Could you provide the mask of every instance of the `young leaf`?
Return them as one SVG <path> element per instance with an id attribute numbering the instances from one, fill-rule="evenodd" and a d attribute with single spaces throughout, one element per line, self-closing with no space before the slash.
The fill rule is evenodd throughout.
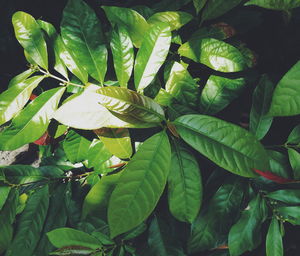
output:
<path id="1" fill-rule="evenodd" d="M 78 0 L 69 0 L 64 10 L 61 25 L 61 32 L 62 38 L 67 48 L 72 49 L 76 59 L 83 65 L 91 76 L 102 84 L 103 84 L 105 75 L 107 68 L 107 50 L 104 41 L 104 37 L 101 30 L 101 24 L 95 13 L 84 1 Z"/>
<path id="2" fill-rule="evenodd" d="M 0 133 L 0 150 L 13 150 L 18 148 L 26 144 L 34 141 L 38 139 L 43 135 L 46 130 L 54 112 L 65 89 L 65 87 L 59 87 L 44 92 L 32 102 L 14 118 L 10 126 L 8 127 Z"/>
<path id="3" fill-rule="evenodd" d="M 110 44 L 113 56 L 114 66 L 115 70 L 119 83 L 121 87 L 127 87 L 127 83 L 132 73 L 134 62 L 134 52 L 132 42 L 130 38 L 129 33 L 124 26 L 116 26 L 112 33 L 111 40 Z"/>
<path id="4" fill-rule="evenodd" d="M 44 186 L 44 187 L 34 192 L 29 198 L 18 222 L 19 224 L 14 238 L 9 248 L 6 253 L 7 256 L 13 256 L 18 255 L 31 256 L 40 237 L 40 233 L 42 229 L 47 212 L 48 208 L 49 201 L 49 197 L 48 186 Z"/>
<path id="5" fill-rule="evenodd" d="M 196 39 L 189 41 L 185 43 L 178 49 L 178 53 L 182 56 L 189 58 L 196 62 L 199 62 L 217 71 L 226 72 L 236 72 L 241 71 L 246 68 L 246 64 L 245 60 L 243 56 L 238 49 L 222 41 L 217 40 L 212 38 L 206 38 L 202 39 Z"/>
<path id="6" fill-rule="evenodd" d="M 157 123 L 162 122 L 165 118 L 163 109 L 155 102 L 151 99 L 136 92 L 126 88 L 114 87 L 104 87 L 97 90 L 99 94 L 99 103 L 111 111 L 123 115 L 129 116 L 142 122 Z"/>
<path id="7" fill-rule="evenodd" d="M 255 5 L 264 8 L 274 10 L 286 10 L 286 11 L 291 9 L 296 8 L 300 6 L 300 1 L 298 0 L 271 0 L 273 1 L 267 0 L 250 0 L 244 5 Z"/>
<path id="8" fill-rule="evenodd" d="M 266 75 L 263 75 L 260 80 L 253 94 L 252 101 L 252 105 L 250 115 L 250 130 L 260 141 L 264 137 L 270 128 L 271 124 L 272 124 L 273 118 L 266 115 L 268 111 L 270 106 L 273 89 L 273 84 Z"/>
<path id="9" fill-rule="evenodd" d="M 266 256 L 283 256 L 283 251 L 282 236 L 281 234 L 279 222 L 275 216 L 273 216 L 268 231 L 266 239 Z"/>
<path id="10" fill-rule="evenodd" d="M 287 204 L 295 205 L 296 204 L 300 204 L 300 192 L 299 190 L 289 189 L 285 189 L 283 190 L 279 190 L 272 192 L 268 193 L 266 196 L 275 200 L 281 201 Z"/>
<path id="11" fill-rule="evenodd" d="M 213 117 L 202 115 L 186 115 L 178 118 L 174 121 L 178 132 L 182 139 L 201 153 L 221 167 L 238 175 L 246 177 L 255 177 L 258 175 L 252 170 L 255 168 L 261 167 L 262 170 L 269 169 L 268 156 L 262 145 L 259 142 L 251 133 L 235 125 Z"/>
<path id="12" fill-rule="evenodd" d="M 134 45 L 138 48 L 140 47 L 146 31 L 148 30 L 149 26 L 145 19 L 137 12 L 132 9 L 113 6 L 102 6 L 105 12 L 108 19 L 112 25 L 116 24 L 120 26 L 125 26 L 132 40 Z"/>
<path id="13" fill-rule="evenodd" d="M 171 152 L 167 134 L 165 132 L 161 132 L 146 140 L 139 148 L 138 152 L 133 157 L 124 170 L 117 185 L 110 198 L 108 209 L 108 219 L 111 237 L 115 237 L 120 234 L 125 232 L 137 226 L 149 216 L 155 207 L 164 189 L 169 171 L 171 156 Z"/>
<path id="14" fill-rule="evenodd" d="M 300 153 L 294 149 L 290 148 L 289 147 L 288 152 L 289 160 L 293 170 L 293 173 L 294 179 L 299 180 L 300 178 Z"/>
<path id="15" fill-rule="evenodd" d="M 18 81 L 7 90 L 3 92 L 0 96 L 0 108 L 1 110 L 0 115 L 0 125 L 8 121 L 14 117 L 25 105 L 29 99 L 32 92 L 44 78 L 44 76 L 36 76 L 29 78 L 24 81 Z"/>
<path id="16" fill-rule="evenodd" d="M 294 128 L 288 137 L 287 143 L 292 144 L 300 144 L 300 125 L 298 125 L 295 127 Z"/>
<path id="17" fill-rule="evenodd" d="M 158 71 L 161 66 L 164 62 L 167 56 L 171 42 L 171 34 L 170 27 L 166 24 L 162 23 L 158 23 L 150 28 L 145 35 L 135 61 L 134 72 L 134 80 L 135 86 L 138 91 L 142 91 L 151 83 Z"/>
<path id="18" fill-rule="evenodd" d="M 178 12 L 172 11 L 168 11 L 166 12 L 160 12 L 156 13 L 150 17 L 147 21 L 150 25 L 154 25 L 161 22 L 166 23 L 170 26 L 171 30 L 171 31 L 176 30 L 177 30 L 192 20 L 193 16 L 190 14 L 185 12 L 177 11 Z"/>
<path id="19" fill-rule="evenodd" d="M 291 116 L 300 114 L 300 87 L 298 86 L 300 78 L 300 60 L 287 72 L 279 82 L 276 87 L 274 91 L 270 108 L 269 115 L 274 116 Z"/>
<path id="20" fill-rule="evenodd" d="M 172 155 L 170 172 L 168 178 L 168 200 L 170 211 L 174 217 L 181 221 L 187 222 L 191 222 L 195 219 L 199 212 L 202 200 L 202 183 L 199 166 L 196 159 L 191 152 L 190 152 L 180 143 L 174 140 L 172 144 Z"/>
<path id="21" fill-rule="evenodd" d="M 22 82 L 32 75 L 35 72 L 33 68 L 32 70 L 31 68 L 19 74 L 11 79 L 9 83 L 8 88 L 16 85 Z"/>
<path id="22" fill-rule="evenodd" d="M 252 199 L 246 209 L 242 213 L 241 218 L 233 226 L 230 230 L 228 239 L 228 243 L 230 255 L 234 256 L 238 256 L 242 254 L 247 251 L 253 250 L 258 246 L 261 241 L 260 231 L 262 223 L 264 222 L 267 217 L 267 208 L 265 200 L 260 197 L 262 196 L 258 195 L 253 199 Z"/>
<path id="23" fill-rule="evenodd" d="M 87 233 L 75 229 L 69 228 L 58 228 L 47 233 L 48 238 L 53 245 L 58 248 L 60 248 L 72 246 L 77 245 L 75 246 L 80 246 L 92 249 L 97 249 L 101 247 L 101 244 L 99 240 L 92 236 Z"/>
<path id="24" fill-rule="evenodd" d="M 20 44 L 22 45 L 26 52 L 30 57 L 36 63 L 43 68 L 47 70 L 48 68 L 48 59 L 47 48 L 45 40 L 44 40 L 42 32 L 38 24 L 34 18 L 30 15 L 24 12 L 18 11 L 13 15 L 12 22 L 14 27 L 15 35 Z"/>

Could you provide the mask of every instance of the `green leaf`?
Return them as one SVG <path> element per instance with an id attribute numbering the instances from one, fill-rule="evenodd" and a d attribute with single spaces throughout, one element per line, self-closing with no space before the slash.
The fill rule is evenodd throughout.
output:
<path id="1" fill-rule="evenodd" d="M 47 233 L 47 235 L 50 241 L 55 247 L 60 248 L 72 246 L 77 245 L 75 246 L 80 246 L 92 249 L 97 249 L 101 247 L 101 244 L 99 240 L 92 236 L 87 233 L 75 229 L 69 228 L 58 228 Z"/>
<path id="2" fill-rule="evenodd" d="M 121 26 L 125 26 L 129 34 L 134 45 L 138 48 L 140 47 L 146 31 L 148 30 L 149 26 L 145 19 L 137 12 L 132 9 L 113 6 L 102 6 L 105 12 L 108 19 L 112 25 L 116 24 Z"/>
<path id="3" fill-rule="evenodd" d="M 156 13 L 150 17 L 147 21 L 150 25 L 154 25 L 158 23 L 166 23 L 170 26 L 171 30 L 171 31 L 180 29 L 183 26 L 192 20 L 193 16 L 190 14 L 186 12 L 178 11 L 167 11 L 165 12 L 160 12 Z"/>
<path id="4" fill-rule="evenodd" d="M 206 114 L 213 114 L 217 113 L 222 110 L 230 104 L 233 100 L 239 96 L 244 88 L 246 83 L 244 78 L 231 79 L 223 77 L 211 75 L 208 80 L 201 93 L 199 107 L 202 112 Z"/>
<path id="5" fill-rule="evenodd" d="M 264 170 L 268 170 L 269 166 L 267 153 L 257 139 L 252 134 L 238 126 L 213 117 L 202 115 L 186 115 L 178 118 L 174 121 L 178 132 L 182 139 L 201 153 L 221 167 L 233 173 L 246 177 L 254 177 L 258 176 L 254 173 L 253 169 Z"/>
<path id="6" fill-rule="evenodd" d="M 197 15 L 202 9 L 203 9 L 208 0 L 193 0 L 194 7 L 195 7 Z"/>
<path id="7" fill-rule="evenodd" d="M 229 233 L 228 242 L 229 250 L 231 256 L 238 256 L 242 254 L 247 251 L 250 251 L 254 249 L 260 244 L 261 240 L 261 226 L 267 217 L 267 208 L 265 200 L 261 198 L 259 193 L 255 198 L 251 200 L 248 206 L 244 210 L 241 215 L 241 217 L 238 222 L 234 224 Z"/>
<path id="8" fill-rule="evenodd" d="M 300 125 L 297 125 L 291 132 L 289 136 L 288 135 L 287 143 L 294 144 L 300 144 Z"/>
<path id="9" fill-rule="evenodd" d="M 8 197 L 11 187 L 7 186 L 2 186 L 1 184 L 0 189 L 0 212 L 5 203 Z M 2 172 L 1 170 L 1 166 L 0 169 L 1 173 Z"/>
<path id="10" fill-rule="evenodd" d="M 101 24 L 95 13 L 84 1 L 78 0 L 69 0 L 63 12 L 63 16 L 61 24 L 61 32 L 62 38 L 67 48 L 72 49 L 75 57 L 78 61 L 87 71 L 91 76 L 102 84 L 103 84 L 105 75 L 107 68 L 107 51 L 101 29 Z"/>
<path id="11" fill-rule="evenodd" d="M 142 91 L 151 83 L 158 71 L 161 66 L 164 62 L 167 56 L 171 42 L 171 33 L 170 28 L 167 24 L 159 23 L 154 25 L 149 29 L 145 35 L 140 48 L 137 54 L 135 62 L 134 71 L 134 79 L 135 87 L 138 91 Z"/>
<path id="12" fill-rule="evenodd" d="M 122 87 L 127 87 L 127 83 L 132 73 L 134 62 L 134 54 L 133 45 L 128 32 L 124 26 L 116 26 L 112 33 L 110 45 L 112 51 L 115 71 L 120 85 Z"/>
<path id="13" fill-rule="evenodd" d="M 282 239 L 279 222 L 278 221 L 276 217 L 273 217 L 270 224 L 267 235 L 266 240 L 266 256 L 283 256 L 283 248 Z"/>
<path id="14" fill-rule="evenodd" d="M 282 216 L 284 220 L 289 222 L 294 225 L 300 225 L 300 207 L 298 206 L 290 206 L 286 207 L 279 207 L 277 208 L 278 212 L 278 214 Z"/>
<path id="15" fill-rule="evenodd" d="M 245 60 L 243 56 L 238 49 L 233 46 L 221 41 L 211 38 L 205 38 L 203 39 L 196 39 L 189 41 L 185 43 L 178 49 L 178 53 L 182 56 L 186 57 L 193 60 L 193 61 L 201 63 L 217 71 L 226 72 L 236 72 L 241 71 L 246 68 L 246 64 Z"/>
<path id="16" fill-rule="evenodd" d="M 106 219 L 106 211 L 111 194 L 115 188 L 118 182 L 121 175 L 121 172 L 118 173 L 104 176 L 94 185 L 86 196 L 83 203 L 82 214 L 82 218 L 86 218 L 86 216 L 90 215 L 94 215 L 101 218 Z"/>
<path id="17" fill-rule="evenodd" d="M 154 101 L 150 98 L 142 95 L 134 91 L 130 90 L 126 88 L 116 87 L 104 87 L 97 90 L 97 93 L 99 93 L 99 101 L 103 106 L 117 114 L 129 116 L 134 119 L 136 119 L 141 122 L 158 123 L 165 119 L 163 109 Z"/>
<path id="18" fill-rule="evenodd" d="M 300 77 L 300 60 L 287 72 L 279 82 L 276 87 L 274 91 L 270 108 L 269 115 L 274 116 L 289 116 L 296 115 L 300 114 L 300 89 L 299 85 Z"/>
<path id="19" fill-rule="evenodd" d="M 170 72 L 169 77 L 166 83 L 165 88 L 166 92 L 168 93 L 174 98 L 181 104 L 186 105 L 192 107 L 196 107 L 197 105 L 198 100 L 199 96 L 199 90 L 197 85 L 187 70 L 184 66 L 177 62 L 175 62 Z"/>
<path id="20" fill-rule="evenodd" d="M 47 22 L 40 20 L 37 21 L 40 26 L 47 34 L 49 38 L 50 47 L 51 47 L 52 54 L 54 54 L 54 69 L 58 72 L 63 76 L 68 79 L 68 75 L 66 67 L 63 61 L 60 57 L 61 52 L 60 45 L 63 42 L 58 42 L 62 40 L 61 39 L 57 33 L 55 27 L 51 24 Z"/>
<path id="21" fill-rule="evenodd" d="M 185 148 L 182 144 L 174 140 L 172 144 L 172 155 L 170 172 L 168 178 L 168 199 L 170 211 L 174 217 L 181 221 L 187 222 L 191 222 L 195 219 L 199 212 L 202 201 L 202 181 L 198 164 L 196 159 L 190 151 Z"/>
<path id="22" fill-rule="evenodd" d="M 96 170 L 106 161 L 111 158 L 111 152 L 107 149 L 105 145 L 101 140 L 95 139 L 94 139 L 90 145 L 86 154 L 86 156 L 85 156 L 88 161 L 88 168 L 90 168 L 94 167 L 95 171 Z"/>
<path id="23" fill-rule="evenodd" d="M 295 205 L 296 204 L 300 204 L 300 192 L 299 190 L 289 189 L 285 189 L 283 190 L 279 190 L 272 192 L 268 193 L 266 196 L 269 198 L 276 200 L 281 201 L 287 204 Z"/>
<path id="24" fill-rule="evenodd" d="M 298 0 L 250 0 L 244 5 L 255 5 L 260 7 L 269 9 L 274 10 L 286 10 L 286 11 L 291 9 L 296 8 L 300 6 L 300 1 Z"/>
<path id="25" fill-rule="evenodd" d="M 299 180 L 300 178 L 300 153 L 295 150 L 296 149 L 289 148 L 288 150 L 288 154 L 290 163 L 293 170 L 293 173 L 294 179 Z"/>
<path id="26" fill-rule="evenodd" d="M 50 255 L 59 255 L 68 256 L 72 255 L 77 256 L 86 256 L 84 255 L 91 256 L 89 255 L 98 256 L 102 256 L 102 253 L 96 254 L 94 254 L 95 250 L 88 248 L 80 246 L 71 246 L 67 247 L 64 247 L 49 254 Z"/>
<path id="27" fill-rule="evenodd" d="M 0 115 L 0 125 L 8 121 L 14 117 L 25 105 L 29 99 L 32 92 L 44 78 L 44 76 L 35 76 L 30 78 L 29 78 L 24 81 L 19 81 L 19 79 L 10 86 L 9 89 L 0 94 L 0 106 L 1 110 Z"/>
<path id="28" fill-rule="evenodd" d="M 145 220 L 151 213 L 155 207 L 164 189 L 169 171 L 171 156 L 170 143 L 169 145 L 168 137 L 165 132 L 161 132 L 146 140 L 139 148 L 138 152 L 133 157 L 124 170 L 117 185 L 110 198 L 108 209 L 108 219 L 111 237 L 115 237 L 120 234 L 125 232 L 137 226 Z"/>
<path id="29" fill-rule="evenodd" d="M 13 256 L 18 255 L 31 256 L 40 237 L 40 235 L 47 212 L 48 208 L 49 201 L 49 197 L 48 186 L 44 186 L 44 187 L 38 190 L 30 196 L 18 222 L 19 224 L 14 238 L 9 248 L 6 253 L 6 256 Z"/>
<path id="30" fill-rule="evenodd" d="M 20 44 L 21 44 L 30 57 L 36 63 L 43 68 L 47 70 L 48 68 L 48 59 L 47 48 L 45 40 L 44 40 L 42 32 L 38 24 L 34 18 L 30 15 L 24 12 L 19 11 L 14 14 L 12 18 L 12 22 L 14 27 L 15 35 Z"/>
<path id="31" fill-rule="evenodd" d="M 243 1 L 241 0 L 229 0 L 225 2 L 226 1 L 220 0 L 210 0 L 205 7 L 202 14 L 202 18 L 203 20 L 207 20 L 214 19 L 226 13 L 238 5 Z"/>
<path id="32" fill-rule="evenodd" d="M 29 69 L 25 71 L 12 78 L 9 83 L 8 88 L 16 85 L 22 82 L 32 75 L 35 71 L 33 69 Z"/>
<path id="33" fill-rule="evenodd" d="M 84 137 L 72 130 L 70 130 L 67 135 L 63 143 L 63 147 L 68 159 L 73 163 L 77 163 L 86 160 L 88 156 L 88 152 L 91 142 Z"/>
<path id="34" fill-rule="evenodd" d="M 65 87 L 59 87 L 44 92 L 40 95 L 33 101 L 24 108 L 12 121 L 9 127 L 8 127 L 0 133 L 0 150 L 13 150 L 18 148 L 26 144 L 34 141 L 38 139 L 43 135 L 46 130 L 54 112 L 65 89 Z"/>
<path id="35" fill-rule="evenodd" d="M 188 4 L 192 0 L 163 0 L 165 1 L 160 1 L 152 6 L 152 8 L 156 11 L 164 11 L 166 10 L 171 11 L 175 11 L 181 9 L 181 7 L 182 7 Z"/>
<path id="36" fill-rule="evenodd" d="M 170 106 L 172 102 L 173 98 L 171 94 L 166 91 L 165 89 L 161 88 L 158 93 L 154 99 L 155 102 L 163 106 Z"/>
<path id="37" fill-rule="evenodd" d="M 252 105 L 250 115 L 250 130 L 259 140 L 263 139 L 266 134 L 269 130 L 271 126 L 273 119 L 272 117 L 266 116 L 270 106 L 273 89 L 273 84 L 266 75 L 263 75 L 260 80 L 253 94 L 252 101 Z"/>
<path id="38" fill-rule="evenodd" d="M 275 174 L 278 174 L 276 175 L 289 179 L 293 177 L 291 175 L 292 171 L 289 162 L 289 161 L 288 157 L 284 154 L 280 152 L 271 150 L 266 151 L 268 152 L 270 163 L 270 171 Z"/>
<path id="39" fill-rule="evenodd" d="M 221 245 L 223 236 L 228 236 L 229 229 L 239 214 L 239 210 L 243 201 L 245 188 L 245 184 L 241 178 L 237 176 L 227 178 L 217 190 L 208 203 L 206 207 L 204 206 L 197 218 L 196 221 L 192 223 L 192 230 L 188 242 L 188 250 L 192 253 L 215 248 L 220 245 Z"/>

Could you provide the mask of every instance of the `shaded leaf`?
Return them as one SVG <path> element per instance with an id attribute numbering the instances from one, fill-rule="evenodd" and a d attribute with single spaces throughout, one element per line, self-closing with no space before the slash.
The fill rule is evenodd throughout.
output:
<path id="1" fill-rule="evenodd" d="M 5 203 L 7 198 L 8 198 L 8 197 L 11 187 L 7 186 L 2 186 L 1 184 L 0 189 L 0 212 Z M 0 166 L 0 170 L 2 173 L 2 170 Z"/>
<path id="2" fill-rule="evenodd" d="M 285 178 L 277 175 L 269 171 L 261 171 L 257 169 L 254 169 L 255 172 L 267 179 L 277 183 L 282 184 L 290 183 L 294 182 L 294 180 Z"/>
<path id="3" fill-rule="evenodd" d="M 280 229 L 280 225 L 276 217 L 274 216 L 271 221 L 268 231 L 266 239 L 266 255 L 269 256 L 283 256 L 283 249 L 282 238 Z"/>
<path id="4" fill-rule="evenodd" d="M 193 0 L 194 7 L 195 7 L 197 15 L 200 11 L 201 11 L 207 2 L 207 0 Z"/>
<path id="5" fill-rule="evenodd" d="M 279 216 L 280 214 L 284 220 L 289 222 L 294 225 L 300 225 L 300 207 L 298 206 L 290 206 L 286 207 L 279 207 L 277 208 Z"/>
<path id="6" fill-rule="evenodd" d="M 300 153 L 294 149 L 290 148 L 289 147 L 288 152 L 289 160 L 293 170 L 293 175 L 294 179 L 299 180 L 300 180 Z"/>
<path id="7" fill-rule="evenodd" d="M 250 0 L 244 5 L 255 5 L 260 7 L 269 9 L 274 10 L 288 10 L 299 7 L 300 5 L 300 1 L 298 0 L 258 0 Z"/>
<path id="8" fill-rule="evenodd" d="M 299 190 L 289 189 L 285 189 L 283 190 L 279 190 L 272 192 L 268 193 L 266 196 L 275 200 L 281 201 L 288 204 L 300 204 L 300 192 Z"/>
<path id="9" fill-rule="evenodd" d="M 291 132 L 289 136 L 288 135 L 287 143 L 294 144 L 300 144 L 300 125 L 297 125 Z"/>

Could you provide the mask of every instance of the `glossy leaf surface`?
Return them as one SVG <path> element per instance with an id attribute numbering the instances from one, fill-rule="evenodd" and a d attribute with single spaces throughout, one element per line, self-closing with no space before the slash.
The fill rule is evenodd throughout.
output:
<path id="1" fill-rule="evenodd" d="M 133 157 L 124 170 L 117 185 L 110 198 L 108 209 L 108 220 L 110 228 L 110 234 L 112 238 L 135 227 L 147 218 L 153 210 L 157 203 L 164 189 L 169 171 L 170 166 L 171 154 L 170 146 L 166 132 L 161 132 L 146 140 L 139 148 L 138 152 Z"/>
<path id="2" fill-rule="evenodd" d="M 283 248 L 282 239 L 279 221 L 278 221 L 276 217 L 273 217 L 269 226 L 269 227 L 266 239 L 266 255 L 269 256 L 283 256 Z"/>
<path id="3" fill-rule="evenodd" d="M 244 5 L 255 5 L 264 8 L 274 10 L 288 10 L 299 7 L 300 5 L 300 1 L 298 0 L 250 0 Z"/>
<path id="4" fill-rule="evenodd" d="M 134 71 L 134 80 L 135 86 L 138 91 L 141 91 L 145 88 L 151 83 L 158 71 L 161 66 L 164 62 L 167 56 L 171 42 L 171 34 L 170 27 L 166 24 L 161 23 L 154 25 L 149 29 L 145 35 L 140 48 L 137 54 L 135 62 Z"/>
<path id="5" fill-rule="evenodd" d="M 19 74 L 11 79 L 8 85 L 8 88 L 18 84 L 22 82 L 32 75 L 34 72 L 34 70 L 30 69 L 27 70 Z"/>
<path id="6" fill-rule="evenodd" d="M 236 174 L 247 177 L 254 177 L 258 176 L 252 171 L 256 166 L 260 166 L 263 170 L 268 168 L 269 166 L 267 153 L 262 146 L 252 134 L 245 130 L 235 125 L 213 117 L 202 115 L 186 115 L 175 119 L 174 124 L 176 125 L 177 131 L 183 140 L 221 167 Z"/>

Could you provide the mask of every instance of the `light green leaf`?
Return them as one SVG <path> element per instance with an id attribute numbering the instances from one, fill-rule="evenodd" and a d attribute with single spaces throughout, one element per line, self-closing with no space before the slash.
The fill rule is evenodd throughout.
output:
<path id="1" fill-rule="evenodd" d="M 142 91 L 145 88 L 151 83 L 158 71 L 161 66 L 164 62 L 167 56 L 171 42 L 171 34 L 170 27 L 163 23 L 159 23 L 154 25 L 149 29 L 145 35 L 135 61 L 134 72 L 134 79 L 135 87 L 138 91 Z"/>
<path id="2" fill-rule="evenodd" d="M 187 222 L 191 222 L 195 219 L 199 212 L 202 201 L 202 181 L 198 164 L 196 159 L 191 152 L 186 149 L 182 144 L 174 140 L 172 144 L 172 156 L 170 172 L 168 178 L 168 200 L 170 211 L 174 217 L 181 221 Z"/>
<path id="3" fill-rule="evenodd" d="M 88 162 L 88 168 L 92 168 L 92 167 L 96 170 L 106 161 L 111 158 L 111 154 L 105 146 L 105 145 L 101 140 L 95 139 L 94 139 L 90 145 L 86 154 L 86 155 Z"/>
<path id="4" fill-rule="evenodd" d="M 171 156 L 171 152 L 167 134 L 165 132 L 161 132 L 146 140 L 139 148 L 138 152 L 133 157 L 124 170 L 117 185 L 110 198 L 108 209 L 108 219 L 111 237 L 115 237 L 120 234 L 126 232 L 142 223 L 151 213 L 154 209 L 164 189 L 169 171 Z"/>
<path id="5" fill-rule="evenodd" d="M 12 18 L 12 22 L 14 27 L 15 35 L 20 44 L 21 44 L 30 57 L 36 63 L 43 68 L 47 70 L 48 68 L 48 59 L 47 48 L 45 40 L 44 40 L 42 32 L 38 24 L 34 18 L 30 15 L 24 12 L 19 11 L 14 14 Z"/>
<path id="6" fill-rule="evenodd" d="M 220 0 L 210 0 L 205 7 L 202 14 L 202 18 L 203 20 L 207 20 L 214 19 L 226 13 L 238 5 L 243 1 L 241 0 L 226 0 L 228 1 Z"/>
<path id="7" fill-rule="evenodd" d="M 187 70 L 184 66 L 177 62 L 175 62 L 171 69 L 168 80 L 167 81 L 165 87 L 166 92 L 167 92 L 181 104 L 186 105 L 190 107 L 196 107 L 197 105 L 198 100 L 199 96 L 199 90 L 197 85 Z"/>
<path id="8" fill-rule="evenodd" d="M 158 123 L 165 119 L 163 109 L 154 101 L 150 98 L 142 95 L 134 91 L 130 90 L 126 88 L 116 87 L 104 87 L 97 90 L 97 93 L 99 93 L 99 102 L 105 107 L 110 110 L 121 115 L 125 115 L 137 120 L 141 122 Z"/>
<path id="9" fill-rule="evenodd" d="M 294 127 L 294 129 L 293 129 L 288 137 L 287 143 L 292 144 L 300 144 L 300 125 L 296 125 L 298 126 Z"/>
<path id="10" fill-rule="evenodd" d="M 279 222 L 275 216 L 274 216 L 271 221 L 268 231 L 266 239 L 266 256 L 283 256 L 283 248 L 282 239 Z"/>
<path id="11" fill-rule="evenodd" d="M 22 82 L 32 75 L 35 71 L 33 69 L 29 69 L 25 71 L 12 78 L 9 83 L 8 88 L 16 85 Z"/>
<path id="12" fill-rule="evenodd" d="M 236 72 L 241 71 L 246 68 L 246 64 L 245 60 L 243 56 L 238 49 L 233 46 L 221 41 L 211 38 L 206 38 L 202 39 L 196 39 L 189 41 L 185 43 L 178 49 L 178 53 L 182 56 L 189 58 L 196 62 L 199 62 L 217 71 L 226 72 Z"/>
<path id="13" fill-rule="evenodd" d="M 257 177 L 253 170 L 254 168 L 263 171 L 269 169 L 268 156 L 262 145 L 260 143 L 252 134 L 238 126 L 213 117 L 202 115 L 186 115 L 178 118 L 174 121 L 177 131 L 183 140 L 221 167 L 233 173 L 246 177 Z"/>
<path id="14" fill-rule="evenodd" d="M 132 9 L 113 6 L 102 6 L 105 12 L 108 19 L 112 25 L 116 24 L 121 26 L 125 26 L 132 40 L 135 47 L 139 48 L 141 45 L 145 32 L 148 30 L 149 26 L 145 19 L 137 12 Z"/>
<path id="15" fill-rule="evenodd" d="M 200 11 L 201 11 L 207 2 L 209 0 L 193 0 L 194 7 L 195 7 L 197 15 Z"/>
<path id="16" fill-rule="evenodd" d="M 6 256 L 13 256 L 18 255 L 31 256 L 40 237 L 40 235 L 46 216 L 48 208 L 49 200 L 49 196 L 48 185 L 43 187 L 32 194 L 29 198 L 18 222 L 19 224 L 16 233 L 12 242 L 9 248 L 6 253 Z"/>
<path id="17" fill-rule="evenodd" d="M 63 143 L 63 148 L 65 152 L 67 157 L 72 163 L 76 163 L 81 162 L 87 159 L 88 155 L 88 152 L 91 142 L 84 137 L 72 130 L 70 130 L 67 135 Z"/>
<path id="18" fill-rule="evenodd" d="M 9 87 L 9 89 L 0 94 L 0 110 L 1 108 L 0 117 L 0 125 L 8 121 L 14 117 L 25 105 L 29 99 L 32 92 L 44 78 L 44 76 L 36 76 L 29 78 L 24 81 L 18 81 Z"/>
<path id="19" fill-rule="evenodd" d="M 260 7 L 269 9 L 274 10 L 288 10 L 299 7 L 300 5 L 300 1 L 298 0 L 250 0 L 244 5 L 255 5 Z"/>
<path id="20" fill-rule="evenodd" d="M 156 96 L 155 95 L 154 101 L 159 104 L 163 106 L 167 106 L 171 105 L 173 99 L 172 95 L 165 90 L 166 89 L 161 88 Z"/>
<path id="21" fill-rule="evenodd" d="M 266 196 L 275 200 L 281 201 L 287 204 L 295 205 L 296 204 L 300 204 L 300 190 L 292 189 L 285 189 L 283 190 L 279 190 L 272 192 L 268 193 Z"/>
<path id="22" fill-rule="evenodd" d="M 293 170 L 293 173 L 294 179 L 299 180 L 300 178 L 300 153 L 294 149 L 290 148 L 288 150 L 288 154 L 290 163 Z"/>
<path id="23" fill-rule="evenodd" d="M 11 187 L 7 186 L 2 186 L 1 184 L 0 189 L 0 211 L 5 203 L 10 191 Z M 2 172 L 1 170 L 1 166 L 0 169 L 1 173 Z"/>
<path id="24" fill-rule="evenodd" d="M 102 84 L 103 84 L 107 68 L 107 51 L 101 29 L 101 24 L 95 13 L 84 1 L 78 0 L 69 0 L 63 12 L 63 16 L 61 24 L 61 32 L 62 38 L 67 48 L 71 49 L 75 57 L 82 66 L 84 66 L 87 71 L 91 76 Z"/>
<path id="25" fill-rule="evenodd" d="M 190 14 L 185 12 L 179 11 L 168 11 L 166 12 L 160 12 L 156 13 L 150 17 L 147 21 L 150 25 L 154 25 L 158 23 L 166 23 L 170 26 L 171 30 L 171 31 L 180 29 L 183 26 L 192 20 L 193 16 Z"/>
<path id="26" fill-rule="evenodd" d="M 133 45 L 128 32 L 124 26 L 115 26 L 117 27 L 113 30 L 110 44 L 113 56 L 114 66 L 115 70 L 119 83 L 121 87 L 127 87 L 127 83 L 132 73 L 134 62 L 134 54 Z"/>
<path id="27" fill-rule="evenodd" d="M 263 75 L 260 80 L 253 94 L 252 101 L 252 105 L 250 115 L 250 130 L 259 140 L 263 139 L 266 134 L 269 130 L 271 126 L 273 119 L 272 117 L 266 116 L 270 106 L 273 89 L 273 84 L 266 75 Z"/>
<path id="28" fill-rule="evenodd" d="M 0 150 L 13 150 L 18 148 L 26 144 L 34 141 L 38 139 L 43 135 L 46 130 L 54 112 L 65 89 L 65 87 L 59 87 L 44 92 L 40 95 L 33 101 L 13 119 L 9 127 L 8 127 L 0 133 Z"/>
<path id="29" fill-rule="evenodd" d="M 222 110 L 230 104 L 233 100 L 239 96 L 244 88 L 246 83 L 244 78 L 231 79 L 223 77 L 211 75 L 208 80 L 201 93 L 199 105 L 199 109 L 206 114 L 213 114 L 217 113 Z"/>
<path id="30" fill-rule="evenodd" d="M 229 233 L 228 242 L 229 250 L 231 256 L 238 256 L 242 254 L 247 251 L 250 251 L 254 249 L 260 244 L 261 240 L 261 226 L 267 217 L 268 211 L 265 200 L 261 198 L 259 193 L 255 198 L 251 200 L 249 204 L 244 210 L 241 215 L 240 219 L 234 224 Z"/>
<path id="31" fill-rule="evenodd" d="M 273 94 L 271 105 L 269 112 L 269 115 L 274 116 L 289 116 L 296 115 L 300 114 L 300 89 L 299 85 L 300 77 L 300 60 L 287 72 L 279 82 L 276 87 Z"/>
<path id="32" fill-rule="evenodd" d="M 60 248 L 72 246 L 76 245 L 77 246 L 81 246 L 92 249 L 97 249 L 101 247 L 101 244 L 99 240 L 92 236 L 87 233 L 75 229 L 69 228 L 58 228 L 47 233 L 48 238 L 53 245 L 58 248 Z"/>

